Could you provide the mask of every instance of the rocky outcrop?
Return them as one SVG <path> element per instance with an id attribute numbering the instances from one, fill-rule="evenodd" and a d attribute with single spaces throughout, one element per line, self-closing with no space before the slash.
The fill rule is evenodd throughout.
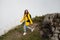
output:
<path id="1" fill-rule="evenodd" d="M 43 39 L 43 40 L 47 39 L 52 40 L 60 40 L 60 13 L 57 13 L 53 14 L 49 14 L 45 15 L 44 19 L 42 23 L 42 25 L 40 29 L 40 34 Z"/>

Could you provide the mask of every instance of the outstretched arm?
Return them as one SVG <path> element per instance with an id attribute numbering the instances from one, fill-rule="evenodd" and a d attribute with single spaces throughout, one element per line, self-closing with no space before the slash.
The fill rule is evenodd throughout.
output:
<path id="1" fill-rule="evenodd" d="M 22 22 L 24 21 L 24 17 L 19 21 Z"/>

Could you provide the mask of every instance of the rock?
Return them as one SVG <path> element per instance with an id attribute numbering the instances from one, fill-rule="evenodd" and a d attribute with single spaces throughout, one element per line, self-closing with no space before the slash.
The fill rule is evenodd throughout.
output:
<path id="1" fill-rule="evenodd" d="M 43 33 L 44 36 L 45 34 L 45 38 L 50 38 L 56 35 L 53 34 L 58 34 L 60 33 L 60 13 L 56 13 L 54 14 L 49 14 L 45 15 L 44 19 L 42 23 L 42 25 L 40 29 L 40 31 L 44 32 Z M 56 30 L 57 30 L 57 31 L 56 32 Z M 58 36 L 59 36 L 60 35 L 58 35 Z M 49 37 L 46 37 L 47 36 Z M 59 40 L 59 37 L 58 38 Z"/>

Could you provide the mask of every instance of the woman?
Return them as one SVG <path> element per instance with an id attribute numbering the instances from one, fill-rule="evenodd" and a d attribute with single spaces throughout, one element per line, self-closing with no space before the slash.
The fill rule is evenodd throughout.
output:
<path id="1" fill-rule="evenodd" d="M 25 10 L 24 13 L 24 15 L 21 21 L 19 22 L 24 22 L 24 31 L 23 35 L 24 35 L 28 34 L 26 32 L 26 28 L 28 28 L 32 31 L 30 32 L 33 32 L 34 28 L 29 27 L 29 25 L 33 24 L 32 20 L 28 11 L 29 10 Z"/>

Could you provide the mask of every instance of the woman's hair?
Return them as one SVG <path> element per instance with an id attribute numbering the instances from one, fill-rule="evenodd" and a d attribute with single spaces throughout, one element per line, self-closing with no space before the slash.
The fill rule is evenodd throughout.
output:
<path id="1" fill-rule="evenodd" d="M 28 12 L 29 13 L 27 9 L 24 11 L 24 15 L 27 14 L 28 16 Z"/>

